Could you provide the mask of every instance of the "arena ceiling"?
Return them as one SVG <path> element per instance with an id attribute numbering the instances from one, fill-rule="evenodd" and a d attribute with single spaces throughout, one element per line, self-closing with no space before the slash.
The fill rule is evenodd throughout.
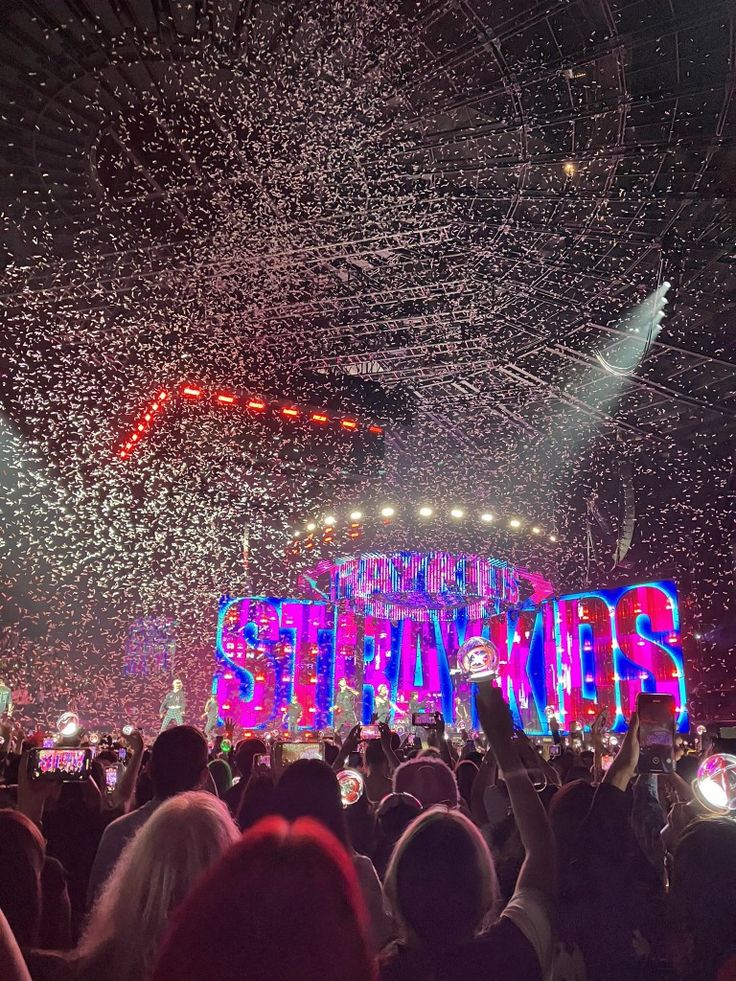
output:
<path id="1" fill-rule="evenodd" d="M 202 0 L 24 0 L 4 4 L 0 36 L 3 297 L 9 358 L 4 397 L 10 416 L 52 433 L 63 457 L 84 438 L 98 459 L 115 444 L 121 409 L 138 410 L 161 379 L 195 378 L 210 383 L 276 375 L 286 387 L 285 368 L 351 373 L 408 393 L 416 404 L 416 426 L 390 431 L 388 462 L 397 483 L 457 481 L 483 467 L 506 497 L 554 524 L 559 486 L 549 475 L 602 435 L 629 446 L 688 448 L 695 440 L 731 440 L 736 412 L 734 393 L 736 46 L 733 5 L 727 0 L 696 4 L 682 0 L 518 0 L 418 2 Z M 636 371 L 614 379 L 597 356 L 625 361 L 626 314 L 666 280 L 672 283 L 664 326 Z"/>

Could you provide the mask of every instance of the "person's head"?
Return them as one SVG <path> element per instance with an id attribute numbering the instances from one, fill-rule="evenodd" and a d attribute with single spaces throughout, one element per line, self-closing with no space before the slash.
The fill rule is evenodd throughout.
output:
<path id="1" fill-rule="evenodd" d="M 211 761 L 208 765 L 208 769 L 216 788 L 218 797 L 222 798 L 232 785 L 232 772 L 228 762 L 220 758 Z"/>
<path id="2" fill-rule="evenodd" d="M 729 957 L 736 955 L 736 822 L 728 818 L 710 818 L 694 822 L 683 834 L 675 849 L 670 887 L 670 897 L 679 941 L 682 947 L 683 975 L 689 978 L 696 976 L 703 981 L 713 981 L 718 970 Z"/>
<path id="3" fill-rule="evenodd" d="M 243 832 L 252 827 L 265 817 L 273 813 L 274 809 L 274 783 L 273 776 L 269 773 L 253 772 L 247 782 L 242 793 L 237 813 L 237 822 Z"/>
<path id="4" fill-rule="evenodd" d="M 380 739 L 371 739 L 366 742 L 365 747 L 364 759 L 366 767 L 370 769 L 378 769 L 387 765 L 388 761 L 381 743 Z"/>
<path id="5" fill-rule="evenodd" d="M 0 908 L 4 912 L 19 946 L 30 947 L 37 945 L 41 921 L 42 905 L 41 875 L 45 856 L 45 841 L 35 824 L 21 812 L 0 809 Z"/>
<path id="6" fill-rule="evenodd" d="M 246 978 L 251 981 L 375 981 L 375 968 L 367 947 L 364 910 L 352 864 L 336 840 L 319 823 L 303 818 L 291 826 L 281 818 L 270 817 L 246 833 L 200 881 L 177 912 L 163 944 L 152 981 L 207 981 L 211 978 Z"/>
<path id="7" fill-rule="evenodd" d="M 182 681 L 176 678 L 173 682 L 173 689 L 176 693 L 177 692 L 181 691 L 183 687 Z"/>
<path id="8" fill-rule="evenodd" d="M 377 689 L 377 693 L 380 697 L 384 698 L 388 698 L 388 687 L 384 684 L 380 684 Z"/>
<path id="9" fill-rule="evenodd" d="M 180 794 L 161 805 L 145 823 L 125 848 L 93 910 L 78 951 L 84 973 L 94 977 L 104 963 L 104 976 L 111 981 L 135 981 L 148 976 L 162 937 L 173 910 L 182 902 L 194 883 L 240 836 L 224 803 L 205 791 Z"/>
<path id="10" fill-rule="evenodd" d="M 342 677 L 343 678 L 340 678 L 338 683 L 340 691 L 344 691 L 347 687 L 347 682 L 346 678 Z"/>
<path id="11" fill-rule="evenodd" d="M 437 804 L 444 804 L 454 808 L 458 806 L 459 800 L 458 786 L 453 771 L 436 755 L 423 755 L 400 764 L 394 773 L 393 788 L 396 793 L 408 793 L 419 799 L 425 809 Z"/>
<path id="12" fill-rule="evenodd" d="M 256 755 L 263 755 L 269 753 L 266 744 L 261 738 L 250 737 L 239 742 L 236 747 L 234 757 L 234 761 L 242 780 L 247 782 L 251 774 L 253 765 L 253 760 Z"/>
<path id="13" fill-rule="evenodd" d="M 465 759 L 456 766 L 455 775 L 460 795 L 467 805 L 470 805 L 471 799 L 472 787 L 476 776 L 478 772 L 478 768 L 472 761 Z"/>
<path id="14" fill-rule="evenodd" d="M 275 789 L 274 798 L 274 813 L 292 822 L 301 817 L 310 817 L 319 821 L 328 828 L 337 839 L 347 847 L 348 841 L 344 814 L 337 775 L 323 760 L 301 759 L 289 765 L 282 774 Z"/>
<path id="15" fill-rule="evenodd" d="M 421 803 L 415 798 L 408 794 L 400 794 L 390 793 L 383 798 L 376 809 L 375 816 L 375 838 L 376 842 L 373 853 L 374 864 L 380 876 L 384 873 L 396 843 L 409 825 L 422 811 Z"/>
<path id="16" fill-rule="evenodd" d="M 182 792 L 199 788 L 206 773 L 208 754 L 208 747 L 204 735 L 192 726 L 182 725 L 164 731 L 156 738 L 151 751 L 150 770 L 154 793 L 157 798 L 164 799 Z"/>
<path id="17" fill-rule="evenodd" d="M 470 940 L 483 924 L 485 918 L 493 911 L 498 899 L 498 886 L 489 850 L 477 828 L 459 812 L 437 807 L 417 817 L 398 841 L 387 870 L 385 881 L 385 892 L 403 939 L 427 949 L 439 950 Z M 442 904 L 438 915 L 438 902 Z"/>

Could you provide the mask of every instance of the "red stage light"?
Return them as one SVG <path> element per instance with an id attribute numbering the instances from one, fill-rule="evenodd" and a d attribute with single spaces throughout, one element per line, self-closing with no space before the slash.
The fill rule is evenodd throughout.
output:
<path id="1" fill-rule="evenodd" d="M 159 401 L 163 401 L 167 399 L 168 395 L 169 394 L 165 391 L 161 391 L 163 392 L 160 392 L 158 397 Z"/>
<path id="2" fill-rule="evenodd" d="M 139 438 L 138 434 L 137 433 L 133 433 L 131 436 L 131 441 L 134 442 L 138 440 Z"/>
<path id="3" fill-rule="evenodd" d="M 293 418 L 299 416 L 299 410 L 295 408 L 289 407 L 285 407 L 281 409 L 281 413 L 285 416 Z"/>
<path id="4" fill-rule="evenodd" d="M 182 389 L 182 395 L 194 398 L 198 398 L 202 396 L 202 390 L 193 387 L 187 386 Z"/>
<path id="5" fill-rule="evenodd" d="M 311 416 L 311 421 L 318 423 L 327 423 L 329 420 L 328 416 L 321 413 L 313 413 Z"/>
<path id="6" fill-rule="evenodd" d="M 355 420 L 351 419 L 341 419 L 340 425 L 344 428 L 350 430 L 354 430 L 358 428 L 358 424 Z"/>
<path id="7" fill-rule="evenodd" d="M 125 458 L 127 454 L 125 449 L 122 449 L 119 454 L 121 458 Z"/>
<path id="8" fill-rule="evenodd" d="M 150 413 L 146 413 L 144 416 L 144 418 L 146 421 L 150 421 L 151 420 L 151 416 Z"/>
<path id="9" fill-rule="evenodd" d="M 257 411 L 264 411 L 267 407 L 265 402 L 255 399 L 257 400 L 252 400 L 247 403 L 248 408 Z"/>
<path id="10" fill-rule="evenodd" d="M 142 424 L 138 424 L 137 428 L 138 432 L 142 432 L 144 429 L 144 425 Z"/>
<path id="11" fill-rule="evenodd" d="M 376 425 L 373 425 L 369 426 L 369 432 L 376 434 L 383 434 L 384 431 L 382 427 Z"/>
<path id="12" fill-rule="evenodd" d="M 221 393 L 217 395 L 217 401 L 221 403 L 229 404 L 233 404 L 236 400 L 234 396 L 227 394 Z"/>

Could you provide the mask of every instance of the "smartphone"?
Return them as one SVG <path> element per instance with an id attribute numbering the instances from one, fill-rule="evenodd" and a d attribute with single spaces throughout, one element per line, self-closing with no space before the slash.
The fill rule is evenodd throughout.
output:
<path id="1" fill-rule="evenodd" d="M 718 729 L 718 739 L 736 739 L 736 726 L 720 726 Z"/>
<path id="2" fill-rule="evenodd" d="M 380 739 L 381 737 L 379 726 L 375 724 L 361 726 L 361 734 L 360 736 L 361 740 L 366 741 Z"/>
<path id="3" fill-rule="evenodd" d="M 553 744 L 548 747 L 548 755 L 550 758 L 560 756 L 562 747 L 558 744 Z"/>
<path id="4" fill-rule="evenodd" d="M 282 765 L 287 765 L 301 759 L 324 759 L 324 745 L 321 743 L 309 743 L 285 742 L 276 745 L 280 747 L 280 756 Z"/>
<path id="5" fill-rule="evenodd" d="M 614 755 L 604 754 L 601 757 L 601 768 L 603 772 L 607 772 L 615 759 Z"/>
<path id="6" fill-rule="evenodd" d="M 29 770 L 32 779 L 37 779 L 42 776 L 48 774 L 61 777 L 63 782 L 72 782 L 84 780 L 89 775 L 92 757 L 89 749 L 45 748 L 31 750 Z"/>
<path id="7" fill-rule="evenodd" d="M 117 751 L 118 759 L 122 762 L 126 762 L 128 755 L 128 750 L 124 747 L 120 747 Z"/>
<path id="8" fill-rule="evenodd" d="M 428 729 L 434 729 L 437 727 L 437 723 L 434 712 L 416 712 L 412 714 L 412 725 L 416 727 L 422 727 Z"/>
<path id="9" fill-rule="evenodd" d="M 644 773 L 668 773 L 674 771 L 674 747 L 675 701 L 673 696 L 668 694 L 639 692 L 636 705 L 639 722 L 639 734 L 640 752 L 637 772 Z"/>
<path id="10" fill-rule="evenodd" d="M 272 763 L 270 754 L 256 754 L 253 758 L 253 768 L 256 769 L 260 766 L 271 769 Z"/>
<path id="11" fill-rule="evenodd" d="M 105 769 L 105 781 L 107 793 L 112 793 L 116 787 L 118 780 L 118 770 L 117 766 L 107 766 Z"/>

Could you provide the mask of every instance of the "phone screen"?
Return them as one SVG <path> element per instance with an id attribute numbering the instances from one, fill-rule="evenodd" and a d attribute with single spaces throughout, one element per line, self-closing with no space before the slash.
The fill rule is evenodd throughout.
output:
<path id="1" fill-rule="evenodd" d="M 366 741 L 371 740 L 380 739 L 380 730 L 378 725 L 364 725 L 361 729 L 361 739 Z"/>
<path id="2" fill-rule="evenodd" d="M 300 759 L 324 759 L 324 746 L 320 743 L 281 743 L 281 760 L 282 764 L 288 764 Z"/>
<path id="3" fill-rule="evenodd" d="M 431 712 L 419 712 L 417 713 L 412 713 L 412 725 L 415 726 L 432 729 L 436 727 L 436 723 L 435 714 Z"/>
<path id="4" fill-rule="evenodd" d="M 115 789 L 118 779 L 118 768 L 115 766 L 109 766 L 105 768 L 105 779 L 107 792 L 110 793 Z"/>
<path id="5" fill-rule="evenodd" d="M 85 779 L 89 773 L 91 758 L 90 752 L 86 749 L 78 749 L 49 748 L 34 750 L 31 754 L 30 770 L 32 778 L 36 779 L 46 774 L 59 775 L 65 782 Z"/>
<path id="6" fill-rule="evenodd" d="M 638 770 L 643 773 L 653 773 L 672 772 L 674 768 L 674 737 L 675 703 L 673 696 L 665 694 L 649 693 L 639 693 L 637 700 L 637 712 L 639 719 L 639 734 L 640 752 Z"/>
<path id="7" fill-rule="evenodd" d="M 271 760 L 270 754 L 256 754 L 253 758 L 253 765 L 254 769 L 260 766 L 270 769 L 272 765 Z"/>

